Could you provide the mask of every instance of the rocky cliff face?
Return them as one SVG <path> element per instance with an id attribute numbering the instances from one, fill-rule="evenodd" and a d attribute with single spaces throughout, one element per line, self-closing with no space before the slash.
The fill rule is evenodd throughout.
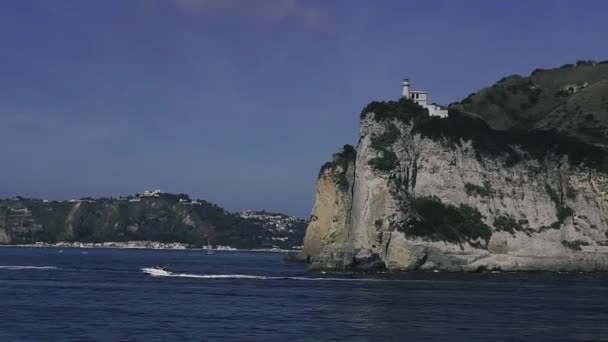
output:
<path id="1" fill-rule="evenodd" d="M 355 151 L 338 153 L 321 171 L 317 184 L 316 201 L 305 239 L 302 255 L 310 262 L 313 269 L 364 269 L 476 271 L 486 270 L 521 271 L 537 270 L 558 271 L 583 271 L 608 270 L 608 173 L 602 163 L 605 159 L 593 162 L 588 159 L 598 157 L 597 149 L 588 157 L 558 149 L 547 149 L 541 154 L 529 152 L 536 147 L 514 143 L 505 145 L 509 150 L 488 152 L 475 137 L 448 138 L 440 134 L 430 134 L 417 126 L 416 119 L 411 116 L 382 115 L 377 111 L 364 113 L 361 123 L 359 143 Z M 442 122 L 437 118 L 433 124 L 441 126 Z"/>

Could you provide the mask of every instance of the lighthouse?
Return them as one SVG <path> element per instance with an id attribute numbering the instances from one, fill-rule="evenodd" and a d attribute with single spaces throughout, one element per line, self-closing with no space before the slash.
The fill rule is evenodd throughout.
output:
<path id="1" fill-rule="evenodd" d="M 409 100 L 410 96 L 410 84 L 409 79 L 405 78 L 403 81 L 402 86 L 402 97 L 408 98 Z"/>

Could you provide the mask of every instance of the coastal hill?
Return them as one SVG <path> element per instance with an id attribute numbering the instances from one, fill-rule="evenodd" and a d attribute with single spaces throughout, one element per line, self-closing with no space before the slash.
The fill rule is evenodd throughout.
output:
<path id="1" fill-rule="evenodd" d="M 107 242 L 138 241 L 177 242 L 193 247 L 212 246 L 228 246 L 236 248 L 274 248 L 289 249 L 301 246 L 305 228 L 307 224 L 305 220 L 280 214 L 268 214 L 260 212 L 231 213 L 216 205 L 203 200 L 194 200 L 185 194 L 173 194 L 156 191 L 146 191 L 145 193 L 119 198 L 85 198 L 67 201 L 52 201 L 17 197 L 12 199 L 0 200 L 0 244 L 27 244 L 39 242 Z"/>
<path id="2" fill-rule="evenodd" d="M 549 70 L 536 70 L 528 77 L 510 76 L 449 106 L 448 117 L 430 116 L 428 110 L 406 97 L 393 101 L 374 101 L 361 110 L 359 141 L 357 147 L 346 145 L 321 167 L 317 184 L 315 205 L 301 255 L 315 269 L 484 271 L 489 270 L 518 271 L 541 270 L 549 271 L 608 270 L 608 151 L 606 147 L 605 123 L 608 119 L 608 63 L 580 62 Z"/>
<path id="3" fill-rule="evenodd" d="M 541 130 L 546 131 L 554 131 L 565 136 L 571 136 L 589 143 L 608 145 L 608 60 L 600 62 L 590 61 L 578 61 L 574 64 L 566 64 L 554 69 L 536 69 L 527 77 L 516 75 L 505 77 L 495 84 L 471 94 L 461 102 L 452 104 L 451 108 L 458 109 L 462 112 L 481 118 L 493 129 L 502 130 L 515 129 L 529 131 Z"/>

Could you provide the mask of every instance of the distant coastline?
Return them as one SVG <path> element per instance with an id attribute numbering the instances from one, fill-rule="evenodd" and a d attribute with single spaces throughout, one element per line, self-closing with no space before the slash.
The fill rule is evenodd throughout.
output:
<path id="1" fill-rule="evenodd" d="M 253 249 L 240 249 L 228 246 L 204 247 L 200 248 L 196 247 L 189 247 L 188 245 L 180 243 L 167 243 L 151 241 L 128 241 L 124 242 L 109 242 L 95 243 L 73 242 L 63 242 L 51 243 L 39 242 L 32 244 L 0 244 L 0 247 L 9 247 L 13 248 L 17 247 L 40 248 L 73 248 L 92 249 L 96 248 L 103 249 L 134 249 L 157 250 L 182 250 L 205 251 L 214 251 L 257 252 L 274 252 L 278 253 L 299 252 L 300 249 L 259 248 Z"/>
<path id="2" fill-rule="evenodd" d="M 241 212 L 230 212 L 212 203 L 199 199 L 192 199 L 186 194 L 173 194 L 155 190 L 151 191 L 147 190 L 142 193 L 118 198 L 95 198 L 87 197 L 65 201 L 56 201 L 18 197 L 7 199 L 0 199 L 0 244 L 15 245 L 31 244 L 36 242 L 52 244 L 58 242 L 108 242 L 104 245 L 98 244 L 93 247 L 107 247 L 113 245 L 118 248 L 149 248 L 180 249 L 189 247 L 230 246 L 223 249 L 273 249 L 286 250 L 295 249 L 301 246 L 308 223 L 306 219 L 279 213 L 249 210 Z"/>

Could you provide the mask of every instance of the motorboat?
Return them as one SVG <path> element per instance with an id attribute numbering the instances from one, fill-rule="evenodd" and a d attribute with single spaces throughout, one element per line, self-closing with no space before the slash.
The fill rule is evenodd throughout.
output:
<path id="1" fill-rule="evenodd" d="M 205 254 L 208 255 L 215 255 L 215 254 L 212 249 L 212 246 L 209 239 L 207 241 L 207 246 L 203 247 L 205 250 Z"/>
<path id="2" fill-rule="evenodd" d="M 153 266 L 151 267 L 145 267 L 141 269 L 143 272 L 154 277 L 169 276 L 173 273 L 167 271 L 168 266 L 160 267 L 162 266 Z"/>

